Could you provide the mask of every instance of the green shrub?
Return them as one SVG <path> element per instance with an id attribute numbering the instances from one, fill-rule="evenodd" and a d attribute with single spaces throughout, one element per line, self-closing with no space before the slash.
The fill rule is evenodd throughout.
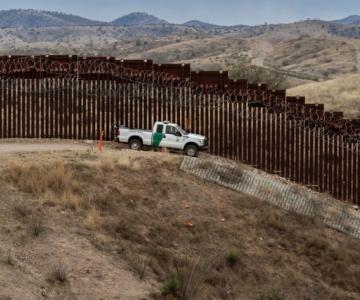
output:
<path id="1" fill-rule="evenodd" d="M 257 299 L 260 300 L 284 300 L 284 298 L 283 298 L 278 290 L 274 290 L 269 294 L 263 294 Z"/>
<path id="2" fill-rule="evenodd" d="M 176 296 L 178 292 L 180 285 L 178 278 L 174 275 L 164 283 L 162 290 L 164 295 L 171 295 Z"/>
<path id="3" fill-rule="evenodd" d="M 231 250 L 226 254 L 225 258 L 227 263 L 230 267 L 234 267 L 238 262 L 240 259 L 240 252 L 237 250 Z"/>

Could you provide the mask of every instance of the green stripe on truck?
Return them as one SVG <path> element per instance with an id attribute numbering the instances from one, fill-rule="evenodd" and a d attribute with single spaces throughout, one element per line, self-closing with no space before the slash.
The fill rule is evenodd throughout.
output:
<path id="1" fill-rule="evenodd" d="M 152 146 L 157 147 L 159 147 L 161 142 L 163 138 L 163 133 L 154 133 L 152 136 Z"/>

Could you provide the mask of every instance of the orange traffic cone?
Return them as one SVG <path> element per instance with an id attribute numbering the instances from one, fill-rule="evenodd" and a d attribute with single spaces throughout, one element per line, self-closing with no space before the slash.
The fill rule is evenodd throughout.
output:
<path id="1" fill-rule="evenodd" d="M 99 152 L 103 152 L 104 144 L 104 131 L 102 131 L 100 135 L 100 140 L 98 146 L 98 148 Z"/>

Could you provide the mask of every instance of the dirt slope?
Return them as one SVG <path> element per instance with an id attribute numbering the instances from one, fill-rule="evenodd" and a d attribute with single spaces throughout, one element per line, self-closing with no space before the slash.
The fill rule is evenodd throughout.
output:
<path id="1" fill-rule="evenodd" d="M 31 144 L 25 143 L 21 144 L 15 143 L 1 144 L 0 142 L 0 153 L 28 152 L 53 151 L 64 151 L 68 150 L 72 151 L 81 150 L 90 150 L 92 145 L 79 144 L 71 143 L 37 143 Z"/>
<path id="2" fill-rule="evenodd" d="M 273 293 L 284 299 L 360 299 L 359 242 L 310 220 L 289 214 L 243 194 L 239 194 L 193 177 L 179 171 L 182 156 L 163 153 L 119 151 L 110 150 L 101 156 L 87 151 L 10 154 L 0 157 L 0 247 L 1 251 L 0 272 L 0 296 L 9 296 L 14 299 L 163 299 L 162 291 L 165 283 L 176 275 L 176 283 L 182 282 L 180 275 L 192 270 L 185 262 L 196 260 L 194 274 L 198 274 L 199 290 L 191 281 L 183 299 L 256 299 Z M 239 254 L 232 268 L 224 257 L 231 249 Z"/>

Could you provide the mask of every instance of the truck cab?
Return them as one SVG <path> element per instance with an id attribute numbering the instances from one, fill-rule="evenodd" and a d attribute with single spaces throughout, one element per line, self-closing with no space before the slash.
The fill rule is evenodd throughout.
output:
<path id="1" fill-rule="evenodd" d="M 192 156 L 196 156 L 199 150 L 205 150 L 207 147 L 207 138 L 198 134 L 188 133 L 178 125 L 174 123 L 166 122 L 156 122 L 153 129 L 152 142 L 152 146 L 157 147 L 167 148 L 171 149 L 184 150 L 187 155 Z"/>

